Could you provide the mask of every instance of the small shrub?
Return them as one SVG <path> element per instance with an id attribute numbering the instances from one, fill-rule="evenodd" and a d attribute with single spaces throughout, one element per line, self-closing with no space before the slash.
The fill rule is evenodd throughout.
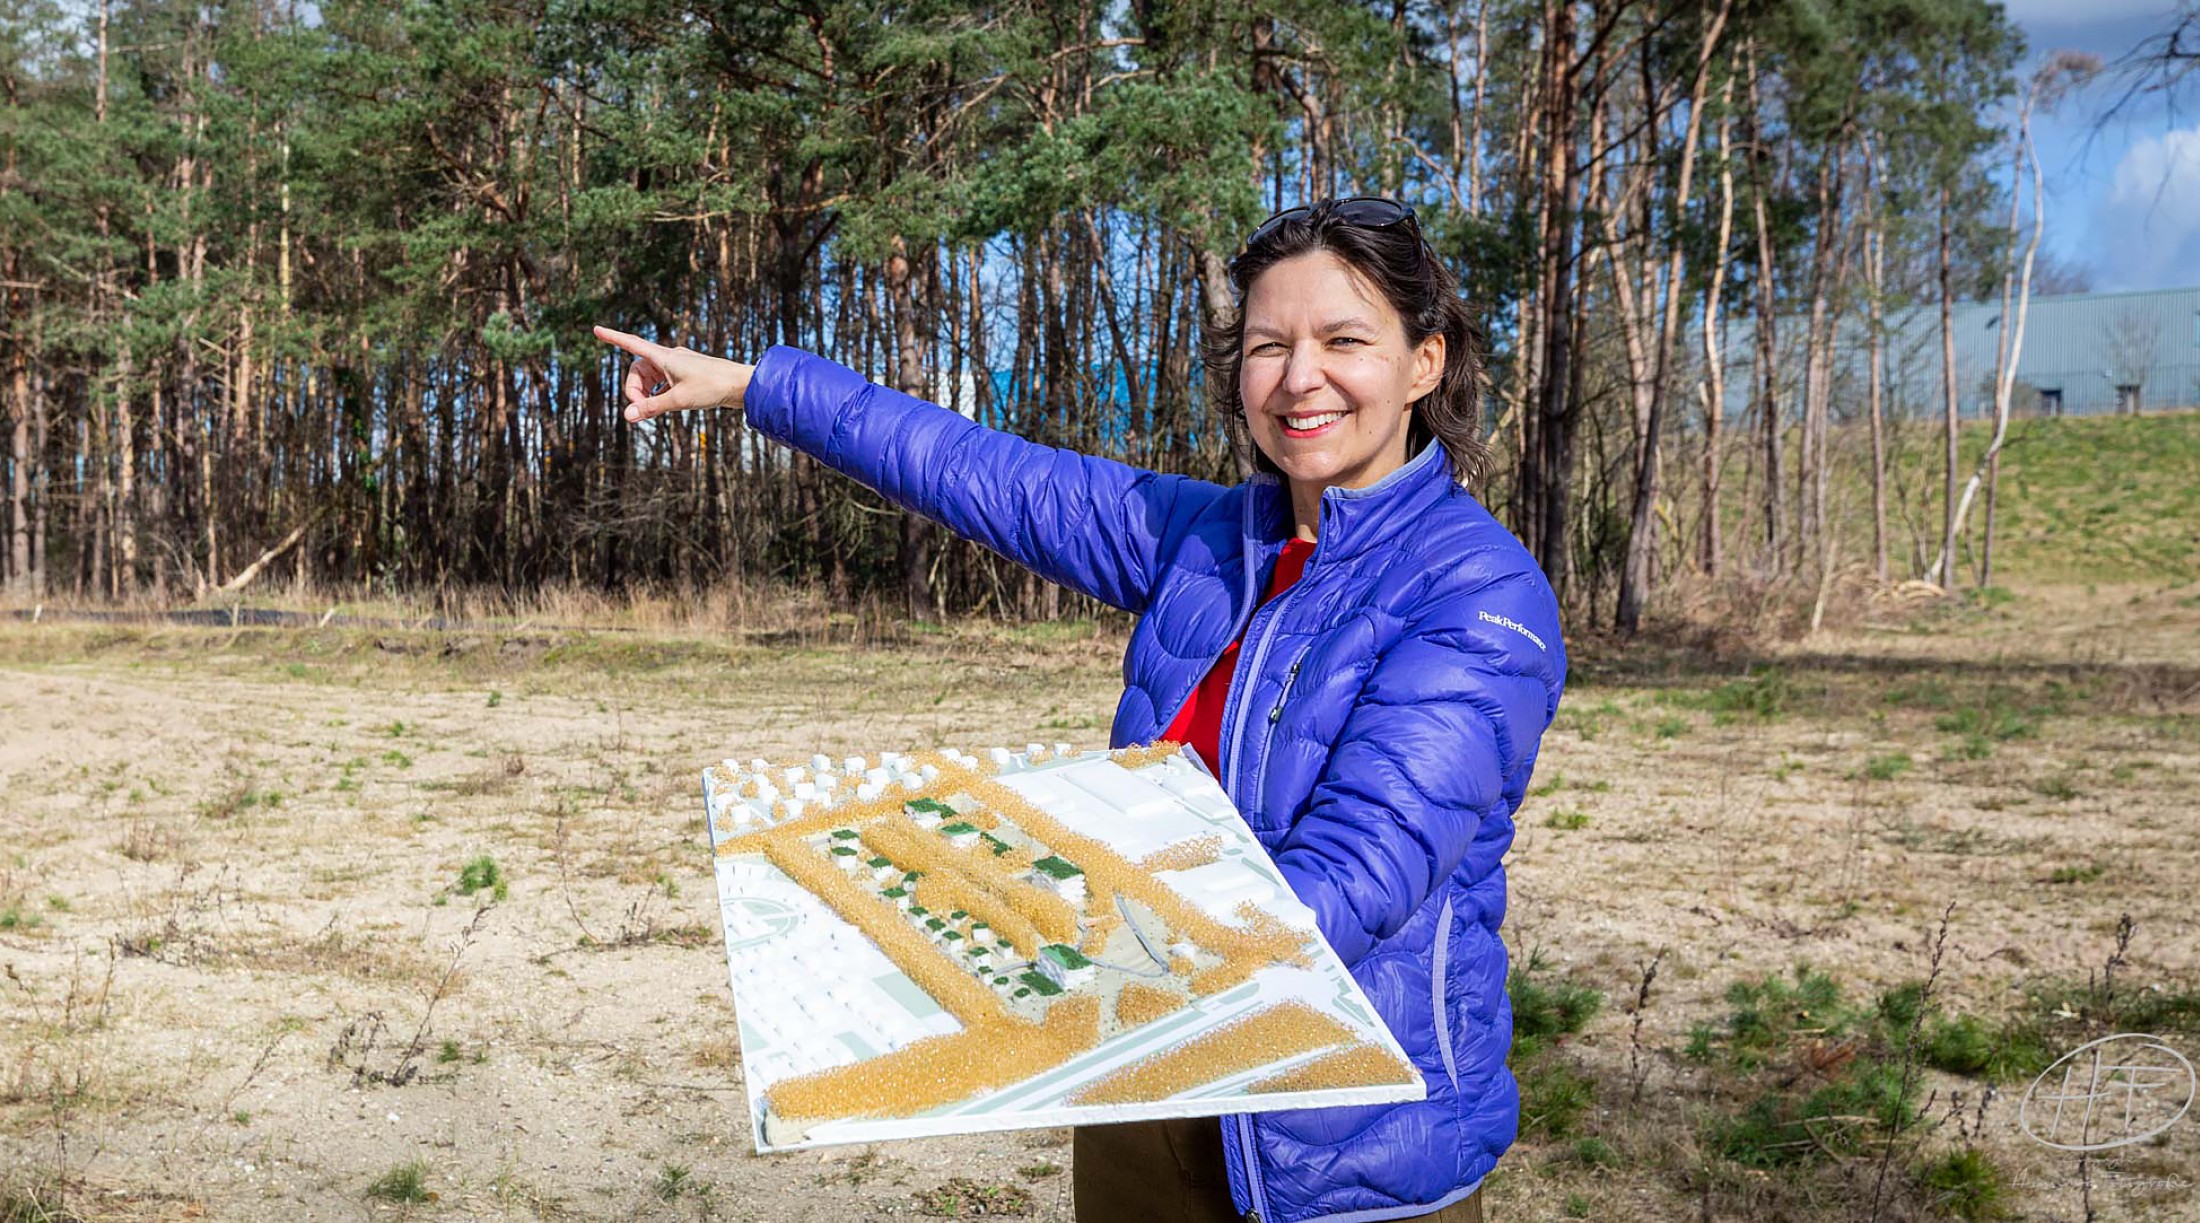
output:
<path id="1" fill-rule="evenodd" d="M 1542 1056 L 1515 1070 L 1520 1096 L 1520 1134 L 1545 1139 L 1566 1138 L 1595 1100 L 1595 1083 L 1564 1059 L 1556 1056 Z"/>
<path id="2" fill-rule="evenodd" d="M 1585 1166 L 1606 1168 L 1617 1167 L 1621 1161 L 1616 1151 L 1603 1139 L 1591 1136 L 1577 1139 L 1570 1150 L 1574 1161 Z"/>
<path id="3" fill-rule="evenodd" d="M 1984 735 L 1968 734 L 1943 752 L 1943 758 L 1952 761 L 1975 761 L 1984 759 L 1992 755 L 1994 748 L 1993 741 Z"/>
<path id="4" fill-rule="evenodd" d="M 1671 739 L 1676 738 L 1688 732 L 1690 725 L 1686 719 L 1675 715 L 1669 715 L 1659 719 L 1654 725 L 1654 733 L 1658 739 Z"/>
<path id="5" fill-rule="evenodd" d="M 425 1162 L 417 1159 L 393 1167 L 370 1184 L 365 1191 L 367 1198 L 402 1204 L 416 1204 L 430 1201 L 432 1196 L 426 1188 L 427 1168 Z"/>
<path id="6" fill-rule="evenodd" d="M 691 1170 L 683 1164 L 667 1163 L 661 1167 L 654 1188 L 655 1195 L 662 1201 L 671 1202 L 676 1200 L 691 1187 Z"/>
<path id="7" fill-rule="evenodd" d="M 2068 884 L 2092 882 L 2101 878 L 2104 873 L 2104 868 L 2096 863 L 2087 865 L 2058 867 L 2051 871 L 2048 877 L 2049 884 Z"/>
<path id="8" fill-rule="evenodd" d="M 1863 768 L 1863 776 L 1869 780 L 1878 781 L 1892 780 L 1908 770 L 1914 763 L 1907 753 L 1897 752 L 1889 754 L 1870 757 Z"/>
<path id="9" fill-rule="evenodd" d="M 2059 801 L 2065 801 L 2077 798 L 2082 794 L 2066 776 L 2059 775 L 2034 783 L 2033 788 L 2040 796 Z"/>
<path id="10" fill-rule="evenodd" d="M 1031 1214 L 1034 1201 L 1029 1191 L 1015 1185 L 982 1183 L 965 1177 L 953 1177 L 936 1188 L 918 1193 L 915 1197 L 918 1212 L 932 1217 L 967 1218 L 986 1216 L 1018 1216 Z"/>
<path id="11" fill-rule="evenodd" d="M 1935 1213 L 1973 1223 L 2010 1217 L 2006 1177 L 1985 1153 L 1974 1148 L 1964 1148 L 1929 1161 L 1916 1170 L 1915 1175 L 1923 1197 Z"/>
<path id="12" fill-rule="evenodd" d="M 1860 1154 L 1870 1146 L 1875 1131 L 1899 1131 L 1918 1120 L 1913 1091 L 1905 1092 L 1900 1061 L 1858 1056 L 1823 1085 L 1800 1096 L 1792 1089 L 1766 1090 L 1738 1115 L 1715 1121 L 1711 1129 L 1714 1148 L 1731 1161 L 1746 1168 L 1773 1169 L 1816 1160 L 1822 1156 L 1843 1157 Z"/>
<path id="13" fill-rule="evenodd" d="M 492 856 L 484 854 L 470 861 L 462 868 L 456 889 L 457 895 L 471 896 L 478 892 L 488 891 L 496 901 L 506 900 L 508 893 L 508 886 L 501 868 Z"/>
<path id="14" fill-rule="evenodd" d="M 1511 970 L 1507 987 L 1513 1011 L 1514 1053 L 1516 1061 L 1533 1056 L 1555 1038 L 1580 1032 L 1601 1010 L 1604 995 L 1589 986 L 1563 980 L 1547 981 L 1540 975 L 1544 966 L 1539 956 L 1531 955 L 1528 964 Z"/>
<path id="15" fill-rule="evenodd" d="M 1978 736 L 2000 741 L 2034 737 L 2038 728 L 2033 719 L 2013 706 L 2001 701 L 1993 701 L 1986 705 L 1966 707 L 1935 718 L 1935 728 L 1942 732 L 1966 736 Z"/>
<path id="16" fill-rule="evenodd" d="M 1722 1034 L 1710 1024 L 1699 1024 L 1693 1032 L 1687 1053 L 1697 1060 L 1708 1061 L 1723 1048 L 1727 1061 L 1744 1070 L 1755 1069 L 1780 1055 L 1800 1028 L 1828 1038 L 1838 1037 L 1852 1027 L 1852 1019 L 1842 1006 L 1839 985 L 1828 975 L 1798 964 L 1792 985 L 1776 976 L 1768 976 L 1757 982 L 1737 981 L 1727 989 L 1726 999 L 1732 1008 Z"/>
<path id="17" fill-rule="evenodd" d="M 1584 811 L 1568 809 L 1554 812 L 1547 816 L 1544 822 L 1546 826 L 1555 829 L 1571 831 L 1585 828 L 1590 822 L 1590 818 Z"/>
<path id="18" fill-rule="evenodd" d="M 1722 724 L 1743 716 L 1765 721 L 1777 719 L 1785 712 L 1791 693 L 1791 686 L 1784 672 L 1778 668 L 1766 668 L 1714 689 L 1706 702 Z"/>

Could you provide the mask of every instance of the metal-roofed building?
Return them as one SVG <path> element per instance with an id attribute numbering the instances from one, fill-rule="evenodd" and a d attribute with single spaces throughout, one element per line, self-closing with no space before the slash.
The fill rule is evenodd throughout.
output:
<path id="1" fill-rule="evenodd" d="M 2020 415 L 2094 414 L 2200 407 L 2200 286 L 2182 289 L 2034 296 L 2027 315 L 2011 411 Z M 1938 416 L 1943 398 L 1938 305 L 1927 303 L 1890 314 L 1885 352 L 1887 410 L 1898 415 Z M 1968 419 L 1992 414 L 1993 376 L 2004 321 L 2000 301 L 1958 303 L 1951 312 L 1961 412 Z M 1861 312 L 1852 310 L 1841 325 L 1835 410 L 1845 416 L 1862 412 L 1868 346 Z M 1729 411 L 1739 417 L 1750 410 L 1754 350 L 1746 315 L 1729 306 L 1731 326 L 1725 343 Z M 1799 404 L 1805 318 L 1783 315 L 1779 330 L 1784 405 L 1793 412 Z"/>

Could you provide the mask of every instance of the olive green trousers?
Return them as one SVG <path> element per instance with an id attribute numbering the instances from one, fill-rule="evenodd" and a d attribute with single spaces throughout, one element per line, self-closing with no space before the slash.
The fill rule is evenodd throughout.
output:
<path id="1" fill-rule="evenodd" d="M 1072 1166 L 1075 1215 L 1081 1223 L 1246 1223 L 1233 1204 L 1226 1173 L 1220 1126 L 1216 1118 L 1202 1117 L 1075 1128 Z M 1483 1223 L 1480 1189 L 1465 1198 L 1419 1218 L 1434 1223 Z"/>

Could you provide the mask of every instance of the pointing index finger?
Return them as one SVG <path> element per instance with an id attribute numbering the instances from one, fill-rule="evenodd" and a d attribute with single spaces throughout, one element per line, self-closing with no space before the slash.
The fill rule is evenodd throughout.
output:
<path id="1" fill-rule="evenodd" d="M 592 330 L 598 338 L 638 357 L 655 357 L 670 350 L 642 337 L 596 324 Z"/>

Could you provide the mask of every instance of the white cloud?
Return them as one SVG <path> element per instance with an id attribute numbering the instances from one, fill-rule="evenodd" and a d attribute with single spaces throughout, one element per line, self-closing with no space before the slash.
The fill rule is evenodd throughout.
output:
<path id="1" fill-rule="evenodd" d="M 2111 290 L 2185 286 L 2200 283 L 2200 125 L 2135 142 L 2117 166 L 2108 191 L 2096 214 L 2096 238 L 2103 248 L 2104 289 Z"/>

